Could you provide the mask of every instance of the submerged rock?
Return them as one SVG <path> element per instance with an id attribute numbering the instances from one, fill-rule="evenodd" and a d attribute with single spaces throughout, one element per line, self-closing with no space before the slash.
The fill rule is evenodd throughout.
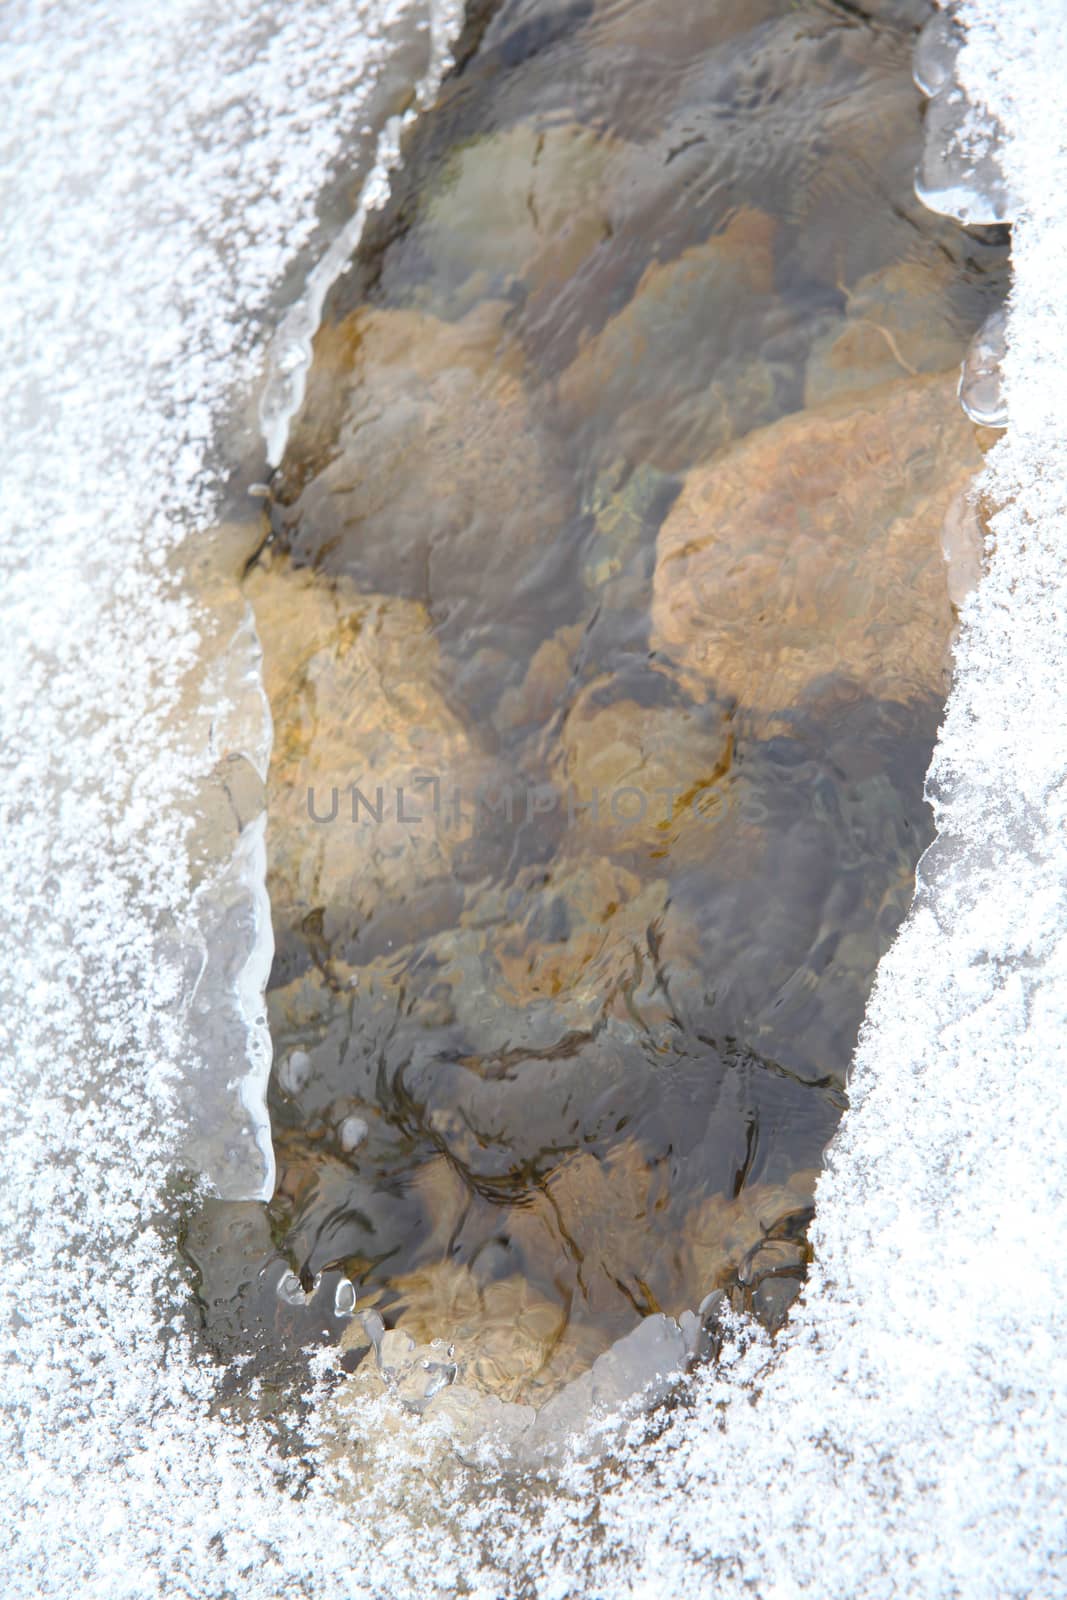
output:
<path id="1" fill-rule="evenodd" d="M 474 1350 L 475 1392 L 550 1395 L 642 1317 L 680 1314 L 716 1287 L 776 1325 L 799 1281 L 805 1248 L 787 1218 L 741 1226 L 747 1195 L 816 1160 L 839 1112 L 839 1086 L 874 967 L 903 909 L 921 829 L 881 770 L 901 765 L 897 745 L 864 747 L 873 693 L 892 701 L 896 681 L 851 672 L 843 705 L 834 709 L 820 650 L 867 665 L 852 647 L 853 593 L 881 602 L 887 548 L 917 560 L 931 529 L 929 507 L 942 491 L 949 441 L 960 437 L 945 380 L 894 386 L 853 413 L 830 409 L 777 424 L 688 476 L 659 536 L 652 627 L 662 670 L 644 668 L 643 697 L 625 698 L 607 677 L 575 690 L 544 754 L 558 793 L 550 832 L 535 835 L 529 864 L 521 865 L 522 818 L 497 820 L 503 854 L 440 820 L 413 839 L 392 811 L 361 838 L 299 817 L 304 784 L 361 779 L 364 793 L 406 784 L 421 766 L 461 776 L 500 774 L 444 694 L 443 658 L 425 607 L 276 560 L 251 578 L 271 670 L 277 734 L 272 784 L 293 803 L 295 831 L 278 839 L 272 870 L 278 922 L 300 934 L 311 966 L 271 996 L 280 1056 L 279 1150 L 289 1246 L 307 1276 L 340 1265 L 381 1296 L 384 1315 L 419 1343 L 448 1299 Z M 731 577 L 742 539 L 806 600 L 777 602 L 761 653 L 752 639 L 767 601 L 755 586 L 725 603 L 723 658 L 758 687 L 751 702 L 704 667 L 717 633 L 697 609 L 707 588 L 703 562 Z M 749 725 L 736 763 L 737 714 L 723 712 L 722 694 L 778 718 L 795 703 L 808 706 L 807 736 L 756 740 Z M 678 615 L 667 581 L 681 583 L 687 629 L 666 643 L 663 619 Z M 560 686 L 577 639 L 566 634 L 549 672 Z M 774 644 L 784 633 L 798 665 L 787 680 Z M 517 1314 L 525 1331 L 508 1357 L 503 1328 Z M 905 692 L 930 704 L 930 682 L 919 674 Z M 367 1131 L 348 1149 L 342 1131 L 356 1117 Z M 733 542 L 719 558 L 699 527 Z M 804 587 L 835 602 L 828 621 Z M 853 492 L 846 461 L 867 464 Z M 580 809 L 560 814 L 571 786 Z M 841 626 L 845 645 L 823 639 Z"/>
<path id="2" fill-rule="evenodd" d="M 558 448 L 539 425 L 523 389 L 520 354 L 503 331 L 500 307 L 486 305 L 458 324 L 409 311 L 360 310 L 338 325 L 327 324 L 317 337 L 307 396 L 276 491 L 275 530 L 295 564 L 349 579 L 366 591 L 420 601 L 443 638 L 462 639 L 468 656 L 517 625 L 541 635 L 545 551 L 558 539 L 574 506 Z"/>
<path id="3" fill-rule="evenodd" d="M 497 971 L 496 992 L 507 1004 L 519 1008 L 549 999 L 571 1029 L 592 1028 L 604 1013 L 620 986 L 635 985 L 648 958 L 649 932 L 662 918 L 670 893 L 664 878 L 648 882 L 610 859 L 582 853 L 557 863 L 542 885 L 532 888 L 521 904 L 519 917 L 487 931 L 485 952 Z"/>
<path id="4" fill-rule="evenodd" d="M 668 473 L 706 456 L 725 443 L 788 409 L 785 391 L 795 369 L 759 353 L 766 325 L 776 312 L 772 218 L 744 207 L 707 244 L 689 249 L 676 260 L 650 265 L 626 306 L 586 343 L 559 380 L 559 397 L 568 426 L 581 437 L 594 436 L 593 450 L 651 463 Z"/>
<path id="5" fill-rule="evenodd" d="M 487 297 L 508 295 L 518 284 L 534 293 L 558 287 L 580 269 L 584 261 L 614 229 L 608 177 L 618 143 L 588 127 L 530 119 L 459 144 L 446 159 L 425 196 L 419 197 L 406 248 L 424 256 L 432 274 L 427 286 L 434 304 L 446 304 L 453 312 Z"/>
<path id="6" fill-rule="evenodd" d="M 269 887 L 276 929 L 299 930 L 318 952 L 348 959 L 410 940 L 455 919 L 463 898 L 453 876 L 455 850 L 470 833 L 470 822 L 455 814 L 451 798 L 457 785 L 471 792 L 494 771 L 442 693 L 441 654 L 422 604 L 409 600 L 363 594 L 342 576 L 330 582 L 280 561 L 252 573 L 246 586 L 255 606 L 276 733 L 268 784 Z"/>
<path id="7" fill-rule="evenodd" d="M 652 645 L 674 663 L 691 692 L 727 698 L 766 714 L 794 708 L 835 680 L 844 680 L 878 700 L 904 700 L 943 693 L 953 620 L 940 537 L 947 510 L 982 462 L 973 428 L 955 404 L 955 375 L 901 382 L 846 407 L 800 413 L 754 435 L 717 459 L 691 472 L 659 535 L 652 618 Z"/>
<path id="8" fill-rule="evenodd" d="M 397 1297 L 389 1308 L 392 1325 L 419 1345 L 437 1339 L 452 1347 L 458 1375 L 466 1385 L 506 1401 L 529 1400 L 531 1395 L 550 1391 L 590 1365 L 603 1348 L 603 1340 L 586 1330 L 584 1339 L 577 1337 L 558 1298 L 549 1298 L 518 1274 L 489 1282 L 468 1267 L 444 1261 L 396 1278 L 391 1286 Z"/>
<path id="9" fill-rule="evenodd" d="M 683 864 L 687 821 L 697 824 L 702 839 L 693 847 L 700 853 L 711 847 L 709 829 L 698 825 L 711 821 L 723 803 L 725 782 L 732 761 L 733 737 L 728 715 L 713 708 L 665 704 L 643 705 L 613 698 L 611 680 L 598 680 L 575 696 L 559 734 L 558 781 L 570 810 L 568 837 L 577 849 L 595 847 L 644 864 L 658 862 L 660 872 Z"/>
<path id="10" fill-rule="evenodd" d="M 804 404 L 809 408 L 856 396 L 904 377 L 945 371 L 963 358 L 968 339 L 966 320 L 960 317 L 952 298 L 955 275 L 951 263 L 942 258 L 936 262 L 902 261 L 867 275 L 847 292 L 845 321 L 835 320 L 814 343 L 806 366 Z"/>
<path id="11" fill-rule="evenodd" d="M 517 729 L 539 729 L 549 724 L 568 698 L 568 688 L 573 678 L 577 654 L 587 626 L 579 621 L 559 629 L 535 649 L 521 683 L 504 691 L 493 719 L 497 727 L 507 732 Z"/>
<path id="12" fill-rule="evenodd" d="M 389 1307 L 390 1332 L 373 1310 L 353 1319 L 343 1342 L 357 1351 L 374 1341 L 352 1381 L 350 1398 L 391 1392 L 410 1411 L 465 1420 L 469 1409 L 528 1430 L 539 1425 L 541 1450 L 563 1440 L 568 1427 L 587 1421 L 594 1406 L 619 1405 L 657 1374 L 675 1380 L 702 1347 L 696 1308 L 720 1290 L 737 1310 L 751 1310 L 762 1294 L 784 1307 L 799 1290 L 809 1254 L 803 1234 L 812 1212 L 815 1172 L 798 1172 L 787 1184 L 761 1184 L 734 1196 L 713 1194 L 679 1219 L 671 1238 L 649 1225 L 651 1210 L 670 1204 L 663 1176 L 625 1143 L 605 1162 L 580 1153 L 549 1176 L 541 1196 L 504 1222 L 543 1282 L 573 1273 L 576 1259 L 584 1297 L 569 1316 L 556 1295 L 547 1294 L 521 1273 L 488 1280 L 482 1271 L 444 1261 L 394 1279 Z M 611 1331 L 620 1299 L 638 1302 L 645 1312 L 643 1340 Z M 483 1408 L 480 1398 L 516 1407 L 510 1419 Z M 559 1214 L 560 1226 L 544 1228 L 538 1211 L 545 1208 Z M 557 1255 L 561 1231 L 570 1254 Z M 610 1376 L 616 1370 L 622 1385 L 616 1392 Z"/>

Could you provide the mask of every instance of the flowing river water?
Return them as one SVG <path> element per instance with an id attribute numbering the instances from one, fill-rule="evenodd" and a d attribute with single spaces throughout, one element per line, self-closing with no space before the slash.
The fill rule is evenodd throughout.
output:
<path id="1" fill-rule="evenodd" d="M 909 906 L 917 860 L 933 835 L 922 787 L 944 701 L 954 612 L 975 561 L 967 491 L 988 440 L 957 403 L 959 362 L 1006 290 L 1005 238 L 934 217 L 913 196 L 922 120 L 910 62 L 923 5 L 599 0 L 564 6 L 536 0 L 469 22 L 459 66 L 407 138 L 393 187 L 327 299 L 302 402 L 265 500 L 242 500 L 234 517 L 275 726 L 267 794 L 268 881 L 277 947 L 266 996 L 275 1055 L 269 1103 L 278 1174 L 271 1206 L 210 1203 L 191 1218 L 187 1237 L 208 1344 L 287 1394 L 309 1337 L 341 1342 L 357 1389 L 401 1382 L 418 1409 L 457 1379 L 472 1393 L 541 1407 L 649 1320 L 681 1319 L 688 1355 L 707 1355 L 715 1342 L 692 1312 L 748 1312 L 774 1334 L 802 1285 L 819 1162 L 845 1105 L 847 1070 L 876 966 Z"/>

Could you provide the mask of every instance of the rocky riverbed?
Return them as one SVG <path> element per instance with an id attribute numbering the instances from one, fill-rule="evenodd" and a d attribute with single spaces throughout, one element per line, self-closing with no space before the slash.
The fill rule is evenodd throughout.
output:
<path id="1" fill-rule="evenodd" d="M 277 954 L 268 997 L 276 1057 L 271 1106 L 279 1164 L 274 1233 L 307 1287 L 327 1270 L 352 1280 L 355 1303 L 421 1344 L 437 1336 L 457 1345 L 467 1382 L 505 1399 L 542 1403 L 651 1313 L 682 1314 L 716 1288 L 775 1330 L 802 1283 L 817 1167 L 843 1107 L 846 1072 L 874 972 L 909 903 L 917 858 L 932 835 L 921 789 L 944 697 L 954 611 L 942 531 L 959 516 L 985 440 L 956 403 L 957 370 L 973 333 L 1004 292 L 1003 244 L 927 215 L 911 195 L 921 118 L 909 71 L 916 5 L 604 3 L 565 7 L 505 6 L 412 137 L 392 198 L 329 300 L 303 403 L 271 491 L 269 542 L 248 573 L 275 725 L 267 830 Z M 358 1316 L 346 1336 L 356 1354 L 372 1342 Z"/>

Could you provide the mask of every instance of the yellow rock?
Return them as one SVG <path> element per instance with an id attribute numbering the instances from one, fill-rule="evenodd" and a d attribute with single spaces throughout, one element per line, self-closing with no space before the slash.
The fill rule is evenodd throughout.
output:
<path id="1" fill-rule="evenodd" d="M 958 408 L 955 375 L 904 381 L 848 407 L 794 415 L 757 434 L 691 474 L 659 534 L 652 614 L 652 645 L 672 660 L 692 693 L 712 693 L 769 713 L 789 708 L 833 677 L 857 685 L 866 695 L 895 700 L 943 692 L 953 617 L 939 535 L 950 504 L 981 464 L 974 429 Z"/>
<path id="2" fill-rule="evenodd" d="M 551 882 L 534 897 L 531 912 L 523 921 L 489 929 L 486 944 L 487 957 L 498 974 L 495 991 L 505 1004 L 521 1008 L 535 1000 L 552 999 L 577 1027 L 591 1025 L 609 1003 L 614 990 L 638 974 L 648 958 L 648 929 L 664 916 L 669 888 L 663 879 L 646 885 L 633 873 L 607 859 L 583 856 L 577 860 L 565 860 L 553 871 Z M 554 917 L 558 925 L 557 937 L 551 938 Z"/>
<path id="3" fill-rule="evenodd" d="M 412 601 L 362 595 L 344 578 L 331 582 L 279 561 L 250 574 L 247 585 L 264 650 L 266 688 L 274 716 L 275 740 L 269 777 L 268 882 L 276 925 L 299 925 L 311 911 L 325 912 L 324 938 L 362 934 L 379 914 L 402 914 L 406 940 L 415 936 L 421 913 L 432 914 L 443 896 L 446 917 L 457 909 L 448 898 L 451 857 L 458 841 L 468 836 L 471 824 L 453 816 L 450 797 L 457 785 L 470 793 L 488 766 L 443 695 L 440 654 L 423 607 Z"/>
<path id="4" fill-rule="evenodd" d="M 507 1400 L 523 1399 L 535 1387 L 565 1334 L 567 1317 L 564 1306 L 545 1297 L 518 1275 L 481 1285 L 469 1268 L 444 1261 L 396 1279 L 392 1285 L 399 1299 L 390 1320 L 420 1345 L 438 1338 L 455 1345 L 465 1381 Z"/>
<path id="5" fill-rule="evenodd" d="M 701 849 L 707 849 L 707 823 L 716 820 L 727 802 L 734 744 L 728 717 L 699 706 L 642 706 L 634 702 L 606 699 L 611 683 L 600 679 L 578 694 L 562 726 L 555 776 L 565 810 L 572 813 L 567 834 L 576 848 L 595 846 L 642 864 L 657 864 L 660 873 L 682 862 L 692 820 L 700 820 Z"/>

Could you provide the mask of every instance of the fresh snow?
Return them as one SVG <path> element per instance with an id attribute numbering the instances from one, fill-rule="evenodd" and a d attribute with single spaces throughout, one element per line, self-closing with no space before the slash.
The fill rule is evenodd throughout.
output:
<path id="1" fill-rule="evenodd" d="M 1053 1597 L 1066 1593 L 1067 1385 L 1061 1326 L 1067 1291 L 1067 1091 L 1067 717 L 1067 8 L 1062 0 L 963 0 L 959 81 L 1008 130 L 998 157 L 1014 212 L 1014 281 L 1002 382 L 1011 427 L 988 461 L 995 549 L 961 622 L 956 682 L 930 776 L 940 836 L 922 863 L 917 904 L 881 969 L 853 1067 L 851 1102 L 818 1192 L 815 1267 L 801 1308 L 774 1350 L 761 1340 L 694 1384 L 689 1402 L 600 1464 L 585 1455 L 532 1498 L 493 1485 L 491 1473 L 434 1471 L 434 1431 L 412 1417 L 367 1411 L 362 1441 L 336 1443 L 324 1410 L 320 1474 L 298 1498 L 264 1438 L 212 1410 L 218 1376 L 192 1358 L 168 1217 L 172 1154 L 188 1145 L 180 1110 L 211 1061 L 199 1061 L 183 932 L 199 913 L 186 820 L 213 762 L 208 660 L 220 660 L 219 622 L 174 569 L 174 554 L 214 520 L 221 439 L 271 363 L 271 328 L 307 343 L 296 288 L 339 230 L 315 208 L 418 17 L 385 0 L 306 0 L 297 6 L 12 1 L 0 17 L 5 298 L 0 361 L 4 430 L 0 733 L 0 905 L 3 921 L 0 1225 L 4 1242 L 0 1591 L 7 1597 L 334 1596 L 642 1596 Z M 265 416 L 278 426 L 278 389 L 268 384 Z M 336 1497 L 338 1449 L 352 1481 Z"/>

